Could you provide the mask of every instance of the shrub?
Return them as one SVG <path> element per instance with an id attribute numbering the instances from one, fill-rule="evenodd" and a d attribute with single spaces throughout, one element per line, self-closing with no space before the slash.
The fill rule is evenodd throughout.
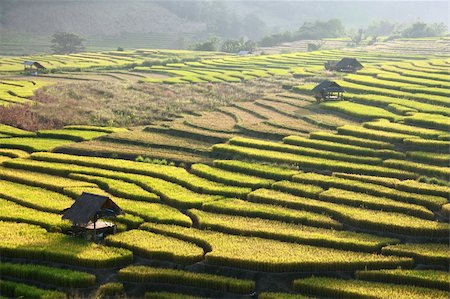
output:
<path id="1" fill-rule="evenodd" d="M 219 40 L 217 37 L 213 37 L 206 41 L 197 43 L 198 44 L 193 45 L 193 50 L 198 51 L 217 51 L 218 47 Z"/>

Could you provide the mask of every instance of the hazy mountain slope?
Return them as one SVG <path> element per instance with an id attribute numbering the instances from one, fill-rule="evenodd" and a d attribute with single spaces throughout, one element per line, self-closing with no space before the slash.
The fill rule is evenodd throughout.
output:
<path id="1" fill-rule="evenodd" d="M 245 37 L 257 40 L 270 33 L 298 29 L 305 21 L 326 20 L 333 18 L 340 18 L 346 27 L 356 29 L 365 27 L 373 20 L 387 20 L 400 23 L 419 21 L 448 23 L 448 1 L 276 1 L 250 0 L 204 1 L 182 0 L 175 1 L 133 0 L 0 0 L 0 54 L 25 54 L 49 52 L 50 40 L 51 35 L 59 31 L 75 32 L 85 38 L 88 50 L 112 49 L 117 47 L 130 48 L 183 48 L 197 41 L 206 39 L 213 35 L 217 35 L 223 39 Z"/>
<path id="2" fill-rule="evenodd" d="M 155 32 L 179 32 L 188 33 L 201 31 L 205 27 L 199 22 L 189 21 L 178 17 L 166 9 L 155 3 L 140 1 L 26 1 L 5 2 L 0 1 L 1 9 L 3 13 L 1 30 L 5 32 L 11 33 L 46 34 L 52 34 L 57 31 L 66 31 L 73 32 L 83 35 L 113 35 L 128 32 L 140 33 Z"/>
<path id="3" fill-rule="evenodd" d="M 135 0 L 127 1 L 108 1 L 100 0 L 94 1 L 66 0 L 62 1 L 50 0 L 0 0 L 0 54 L 28 54 L 50 52 L 50 45 L 51 35 L 59 31 L 73 32 L 84 38 L 88 50 L 96 51 L 106 49 L 114 49 L 118 47 L 129 48 L 177 48 L 181 46 L 179 42 L 186 43 L 195 35 L 199 35 L 206 30 L 206 26 L 202 22 L 185 19 L 178 16 L 153 1 L 139 1 Z"/>
<path id="4" fill-rule="evenodd" d="M 374 20 L 387 20 L 400 23 L 408 22 L 412 22 L 420 20 L 426 22 L 441 22 L 448 23 L 449 2 L 444 0 L 412 1 L 371 1 L 369 0 L 361 1 L 286 1 L 243 0 L 239 1 L 229 1 L 229 6 L 241 15 L 253 13 L 264 19 L 269 27 L 277 27 L 283 30 L 291 28 L 298 28 L 304 21 L 313 21 L 318 19 L 327 20 L 331 18 L 340 18 L 347 27 L 366 27 L 368 23 Z"/>

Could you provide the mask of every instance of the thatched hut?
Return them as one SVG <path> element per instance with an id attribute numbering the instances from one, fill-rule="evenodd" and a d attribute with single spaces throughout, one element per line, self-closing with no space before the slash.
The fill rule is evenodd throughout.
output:
<path id="1" fill-rule="evenodd" d="M 72 222 L 72 233 L 75 235 L 81 235 L 87 238 L 91 238 L 95 241 L 98 239 L 103 237 L 108 234 L 115 233 L 116 229 L 115 224 L 109 222 L 98 220 L 102 218 L 112 218 L 124 214 L 123 210 L 108 197 L 89 193 L 83 192 L 81 196 L 77 198 L 74 204 L 69 208 L 65 210 L 62 218 Z"/>
<path id="2" fill-rule="evenodd" d="M 330 61 L 326 63 L 325 64 L 325 69 L 327 70 L 334 71 L 351 73 L 355 73 L 359 70 L 363 68 L 363 65 L 355 58 L 343 58 L 339 61 Z"/>
<path id="3" fill-rule="evenodd" d="M 323 100 L 341 100 L 342 96 L 345 91 L 340 85 L 333 81 L 325 80 L 313 88 L 312 91 L 317 101 L 319 102 Z"/>
<path id="4" fill-rule="evenodd" d="M 23 61 L 24 69 L 25 74 L 32 75 L 38 75 L 40 71 L 42 71 L 46 69 L 43 65 L 36 61 Z"/>

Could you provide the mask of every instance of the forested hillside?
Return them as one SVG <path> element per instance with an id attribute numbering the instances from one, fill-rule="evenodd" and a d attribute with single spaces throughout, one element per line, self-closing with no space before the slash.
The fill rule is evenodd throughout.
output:
<path id="1" fill-rule="evenodd" d="M 212 36 L 217 36 L 223 40 L 231 38 L 247 38 L 258 41 L 264 36 L 276 32 L 283 32 L 287 30 L 297 30 L 303 23 L 319 19 L 323 21 L 336 18 L 344 21 L 345 29 L 354 30 L 366 26 L 373 20 L 388 20 L 395 23 L 409 23 L 418 21 L 429 22 L 447 22 L 448 7 L 446 1 L 434 1 L 427 3 L 401 2 L 354 2 L 342 3 L 332 2 L 284 1 L 277 3 L 262 1 L 117 1 L 36 0 L 32 1 L 18 0 L 1 0 L 0 5 L 0 54 L 27 54 L 49 52 L 51 35 L 58 31 L 73 32 L 83 37 L 88 50 L 110 50 L 118 47 L 135 48 L 171 48 L 176 49 L 185 48 L 197 41 L 205 40 Z"/>

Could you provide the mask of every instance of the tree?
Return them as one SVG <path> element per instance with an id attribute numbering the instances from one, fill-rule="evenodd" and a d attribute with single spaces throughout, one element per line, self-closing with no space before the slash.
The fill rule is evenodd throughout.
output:
<path id="1" fill-rule="evenodd" d="M 238 40 L 227 40 L 223 43 L 221 51 L 229 53 L 236 53 L 240 51 L 247 51 L 251 52 L 255 50 L 256 48 L 256 44 L 254 41 L 248 40 L 244 42 L 243 38 Z"/>
<path id="2" fill-rule="evenodd" d="M 446 27 L 448 26 L 443 23 L 436 23 L 429 25 L 429 26 L 431 33 L 435 35 L 436 36 L 440 36 L 446 33 L 448 28 Z"/>
<path id="3" fill-rule="evenodd" d="M 294 32 L 294 40 L 314 39 L 331 38 L 340 37 L 344 35 L 345 29 L 342 23 L 339 19 L 331 19 L 327 21 L 304 22 L 298 31 Z"/>
<path id="4" fill-rule="evenodd" d="M 372 36 L 371 40 L 368 41 L 368 45 L 374 45 L 378 40 L 378 36 L 374 35 L 376 36 Z"/>
<path id="5" fill-rule="evenodd" d="M 428 27 L 426 23 L 420 22 L 416 22 L 402 31 L 402 36 L 408 38 L 420 37 L 424 37 L 428 35 L 427 28 Z"/>
<path id="6" fill-rule="evenodd" d="M 266 36 L 259 41 L 260 46 L 273 46 L 281 43 L 302 40 L 316 40 L 324 38 L 332 38 L 339 37 L 343 36 L 345 32 L 345 28 L 342 23 L 339 19 L 333 19 L 326 21 L 304 22 L 302 26 L 295 32 L 291 32 L 287 31 L 283 33 L 279 33 L 273 34 Z"/>
<path id="7" fill-rule="evenodd" d="M 323 42 L 318 42 L 320 43 L 308 43 L 307 46 L 307 50 L 308 52 L 315 51 L 319 50 L 323 45 Z"/>
<path id="8" fill-rule="evenodd" d="M 363 29 L 359 29 L 356 34 L 352 36 L 351 41 L 352 39 L 352 42 L 355 46 L 360 44 L 361 43 L 363 39 L 364 33 Z"/>
<path id="9" fill-rule="evenodd" d="M 283 33 L 277 33 L 266 36 L 260 40 L 259 45 L 265 47 L 270 47 L 285 42 L 293 41 L 292 33 L 288 31 L 287 31 Z"/>
<path id="10" fill-rule="evenodd" d="M 401 33 L 402 37 L 410 38 L 427 37 L 441 36 L 447 29 L 446 25 L 442 23 L 428 25 L 428 24 L 421 22 L 416 22 L 402 31 Z"/>
<path id="11" fill-rule="evenodd" d="M 210 33 L 223 37 L 229 37 L 234 35 L 236 29 L 234 26 L 235 21 L 237 17 L 233 11 L 231 11 L 226 2 L 222 1 L 204 1 L 202 8 L 202 15 L 206 24 L 206 30 Z"/>
<path id="12" fill-rule="evenodd" d="M 368 35 L 377 36 L 384 36 L 392 34 L 396 29 L 397 25 L 396 24 L 386 20 L 380 20 L 378 21 L 374 21 L 368 26 L 366 30 L 365 30 Z"/>
<path id="13" fill-rule="evenodd" d="M 76 53 L 84 50 L 83 41 L 85 40 L 75 34 L 71 33 L 63 32 L 58 32 L 53 35 L 51 42 L 53 45 L 51 47 L 55 54 L 63 54 Z"/>
<path id="14" fill-rule="evenodd" d="M 220 42 L 219 38 L 215 37 L 213 37 L 208 40 L 207 41 L 198 43 L 193 46 L 193 50 L 198 51 L 216 51 L 218 50 L 219 40 Z"/>

